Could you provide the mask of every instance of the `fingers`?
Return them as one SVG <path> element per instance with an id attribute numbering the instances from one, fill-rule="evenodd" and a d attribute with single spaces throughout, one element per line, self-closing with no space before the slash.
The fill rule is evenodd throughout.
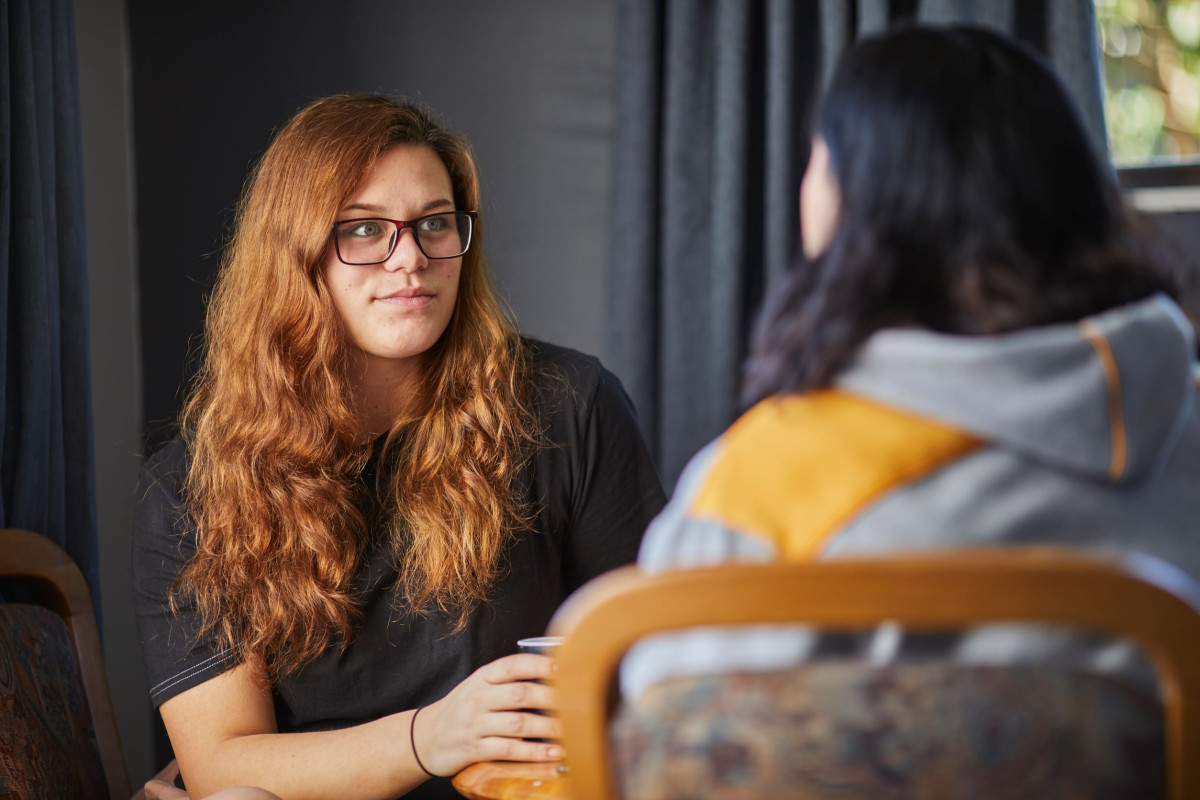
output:
<path id="1" fill-rule="evenodd" d="M 485 737 L 495 737 L 556 739 L 561 738 L 561 723 L 555 718 L 549 716 L 530 713 L 513 711 L 491 713 L 482 718 L 480 734 Z"/>
<path id="2" fill-rule="evenodd" d="M 555 690 L 548 685 L 527 680 L 521 680 L 504 683 L 493 683 L 477 678 L 464 683 L 464 687 L 468 690 L 463 692 L 461 702 L 466 712 L 472 716 L 489 712 L 534 709 L 544 710 L 554 708 Z"/>
<path id="3" fill-rule="evenodd" d="M 512 761 L 535 762 L 557 761 L 563 759 L 564 751 L 560 745 L 552 743 L 542 743 L 502 737 L 492 737 L 481 740 L 481 761 Z"/>
<path id="4" fill-rule="evenodd" d="M 452 726 L 450 732 L 434 730 L 442 725 L 439 715 L 421 716 L 415 730 L 416 748 L 427 770 L 439 775 L 452 775 L 471 763 L 495 760 L 539 762 L 562 760 L 563 749 L 556 740 L 561 737 L 561 723 L 555 718 L 534 713 L 517 711 L 499 711 L 473 715 Z"/>
<path id="5" fill-rule="evenodd" d="M 555 739 L 561 736 L 560 723 L 555 719 L 529 710 L 553 708 L 554 690 L 543 682 L 555 672 L 555 664 L 548 656 L 533 654 L 517 654 L 498 659 L 481 667 L 438 702 L 429 705 L 414 727 L 414 735 L 425 766 L 436 774 L 453 774 L 468 764 L 486 760 L 551 761 L 562 759 L 562 748 L 555 743 L 525 741 L 529 739 Z"/>
<path id="6" fill-rule="evenodd" d="M 557 668 L 553 660 L 549 656 L 527 653 L 523 653 L 500 658 L 481 667 L 476 673 L 488 683 L 501 684 L 517 681 L 545 680 L 551 677 Z"/>
<path id="7" fill-rule="evenodd" d="M 485 679 L 478 696 L 482 711 L 497 711 L 535 709 L 544 710 L 553 708 L 555 693 L 554 689 L 546 684 L 526 679 L 495 683 L 489 681 L 485 675 L 480 675 Z M 499 670 L 492 673 L 492 677 L 509 673 Z M 545 658 L 540 655 L 535 658 Z"/>
<path id="8" fill-rule="evenodd" d="M 493 687 L 489 692 L 487 709 L 491 711 L 497 711 L 531 709 L 547 710 L 554 707 L 555 690 L 543 684 L 528 682 L 516 682 Z"/>

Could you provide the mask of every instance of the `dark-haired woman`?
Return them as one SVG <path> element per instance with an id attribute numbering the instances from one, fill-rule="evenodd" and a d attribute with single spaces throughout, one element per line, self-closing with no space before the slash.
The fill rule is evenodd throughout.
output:
<path id="1" fill-rule="evenodd" d="M 769 301 L 744 373 L 744 399 L 753 405 L 726 433 L 695 457 L 643 542 L 638 562 L 649 571 L 731 561 L 801 560 L 911 550 L 1032 542 L 1147 553 L 1172 561 L 1200 580 L 1200 540 L 1193 534 L 1200 515 L 1200 429 L 1195 332 L 1173 298 L 1172 280 L 1144 241 L 1061 85 L 1040 58 L 1000 35 L 980 29 L 917 27 L 865 40 L 849 50 L 832 80 L 818 115 L 800 202 L 805 258 Z M 626 662 L 626 691 L 633 693 L 669 673 L 793 665 L 817 640 L 771 634 L 733 646 L 707 635 L 646 646 Z M 1079 640 L 993 637 L 965 641 L 981 657 L 1023 658 L 1019 651 L 1063 647 L 1060 658 L 1093 661 Z M 1115 668 L 1130 654 L 1109 649 L 1104 662 Z"/>
<path id="2" fill-rule="evenodd" d="M 287 798 L 457 797 L 446 778 L 481 760 L 549 761 L 561 757 L 555 720 L 528 711 L 549 705 L 549 657 L 516 653 L 518 638 L 540 635 L 561 599 L 585 580 L 633 559 L 645 524 L 662 505 L 662 492 L 620 385 L 595 359 L 518 336 L 491 289 L 480 242 L 479 185 L 470 149 L 414 105 L 377 96 L 349 95 L 321 99 L 296 115 L 275 137 L 247 186 L 208 312 L 204 367 L 186 405 L 179 437 L 149 460 L 142 474 L 134 546 L 136 604 L 153 702 L 159 707 L 190 793 L 198 797 L 235 785 L 255 785 Z"/>

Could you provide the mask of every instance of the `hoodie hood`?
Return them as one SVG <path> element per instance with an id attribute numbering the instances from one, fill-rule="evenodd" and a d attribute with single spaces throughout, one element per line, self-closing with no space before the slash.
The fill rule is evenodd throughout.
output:
<path id="1" fill-rule="evenodd" d="M 1156 296 L 1071 324 L 1054 325 L 995 336 L 955 336 L 908 329 L 883 330 L 871 337 L 836 383 L 840 388 L 918 414 L 943 420 L 992 443 L 1052 467 L 1098 481 L 1133 481 L 1150 473 L 1168 457 L 1191 409 L 1196 386 L 1195 332 L 1183 312 L 1166 296 Z"/>

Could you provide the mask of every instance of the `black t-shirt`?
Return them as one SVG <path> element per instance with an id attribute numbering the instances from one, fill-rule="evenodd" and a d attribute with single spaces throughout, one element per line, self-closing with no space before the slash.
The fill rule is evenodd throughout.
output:
<path id="1" fill-rule="evenodd" d="M 516 535 L 506 557 L 507 569 L 491 591 L 489 601 L 474 611 L 464 630 L 452 635 L 453 621 L 435 611 L 420 617 L 396 607 L 395 578 L 385 523 L 372 527 L 366 555 L 353 586 L 365 618 L 347 649 L 333 648 L 273 688 L 277 721 L 280 732 L 342 728 L 434 702 L 483 664 L 517 651 L 517 639 L 543 634 L 551 615 L 572 590 L 603 572 L 634 561 L 642 533 L 666 499 L 635 422 L 632 407 L 618 380 L 592 356 L 530 340 L 547 445 L 540 447 L 520 478 L 536 513 L 532 527 Z M 154 706 L 219 674 L 238 662 L 206 639 L 196 639 L 197 617 L 189 606 L 173 617 L 166 603 L 170 586 L 195 550 L 195 530 L 181 503 L 188 453 L 178 437 L 152 456 L 142 470 L 134 528 L 133 563 L 135 606 Z M 414 792 L 411 797 L 457 796 L 447 781 L 431 780 Z M 375 487 L 373 462 L 363 473 L 364 487 Z"/>

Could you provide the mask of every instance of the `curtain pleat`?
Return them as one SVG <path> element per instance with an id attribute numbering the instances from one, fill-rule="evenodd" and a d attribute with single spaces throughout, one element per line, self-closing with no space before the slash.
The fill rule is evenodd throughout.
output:
<path id="1" fill-rule="evenodd" d="M 820 38 L 819 42 L 822 86 L 828 83 L 839 58 L 844 49 L 855 37 L 854 32 L 857 28 L 855 4 L 843 0 L 819 0 L 819 22 Z M 812 97 L 805 98 L 811 104 Z"/>
<path id="2" fill-rule="evenodd" d="M 798 190 L 808 149 L 809 116 L 816 88 L 828 79 L 842 52 L 858 37 L 879 32 L 900 21 L 973 22 L 1010 32 L 1045 52 L 1073 92 L 1100 148 L 1105 142 L 1092 0 L 826 0 L 800 4 L 787 0 L 618 0 L 613 194 L 607 313 L 607 359 L 628 386 L 665 483 L 671 486 L 689 457 L 734 420 L 740 370 L 754 313 L 766 289 L 794 260 L 798 230 Z"/>
<path id="3" fill-rule="evenodd" d="M 857 23 L 857 33 L 859 37 L 865 37 L 885 31 L 892 22 L 890 5 L 888 0 L 859 0 L 859 10 Z"/>
<path id="4" fill-rule="evenodd" d="M 623 382 L 639 413 L 638 418 L 647 441 L 652 441 L 657 427 L 658 368 L 661 332 L 659 313 L 660 242 L 662 234 L 660 186 L 663 116 L 662 106 L 663 6 L 656 2 L 624 2 L 616 17 L 615 36 L 619 48 L 617 58 L 630 59 L 628 64 L 617 66 L 615 77 L 613 151 L 612 164 L 614 189 L 610 228 L 609 260 L 606 310 L 607 360 L 620 365 Z"/>
<path id="5" fill-rule="evenodd" d="M 714 112 L 716 50 L 713 1 L 672 0 L 668 4 L 666 39 L 662 188 L 662 253 L 660 313 L 662 321 L 662 340 L 659 356 L 660 390 L 656 399 L 661 441 L 679 443 L 691 441 L 692 435 L 713 414 L 714 399 L 708 395 L 714 385 L 709 368 L 720 355 L 708 351 L 714 282 L 713 268 L 716 260 L 713 247 L 712 208 L 716 127 Z M 668 451 L 663 454 L 673 465 L 677 454 Z M 721 323 L 712 318 L 712 328 Z"/>
<path id="6" fill-rule="evenodd" d="M 0 373 L 4 381 L 0 395 L 0 517 L 4 526 L 32 529 L 64 547 L 83 571 L 99 612 L 99 596 L 93 467 L 81 141 L 72 3 L 68 0 L 3 0 L 0 4 L 0 42 L 4 42 L 3 76 L 0 80 L 0 160 L 3 187 L 0 202 L 0 311 L 3 315 Z"/>
<path id="7" fill-rule="evenodd" d="M 1048 4 L 1045 43 L 1051 63 L 1064 81 L 1083 117 L 1097 152 L 1107 157 L 1108 149 L 1103 103 L 1103 79 L 1093 0 L 1063 0 Z"/>
<path id="8" fill-rule="evenodd" d="M 797 136 L 797 131 L 807 130 L 810 124 L 806 100 L 816 78 L 816 54 L 819 43 L 817 28 L 818 10 L 812 3 L 795 3 L 790 0 L 768 0 L 766 66 L 766 121 L 765 162 L 761 165 L 765 175 L 764 230 L 765 285 L 782 277 L 794 260 L 798 241 L 799 204 L 797 191 L 808 152 L 807 137 Z M 747 301 L 757 302 L 758 297 L 748 296 Z"/>

